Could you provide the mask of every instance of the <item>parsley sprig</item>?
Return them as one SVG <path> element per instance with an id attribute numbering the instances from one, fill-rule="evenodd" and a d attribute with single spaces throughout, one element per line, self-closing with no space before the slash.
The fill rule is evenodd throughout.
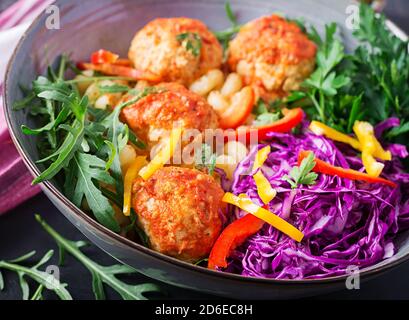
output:
<path id="1" fill-rule="evenodd" d="M 407 94 L 409 90 L 409 62 L 408 41 L 404 41 L 395 36 L 386 25 L 386 20 L 384 14 L 376 14 L 370 6 L 361 3 L 359 26 L 353 33 L 359 43 L 353 54 L 346 54 L 342 43 L 337 35 L 337 28 L 335 24 L 326 25 L 325 38 L 321 38 L 315 28 L 309 28 L 309 37 L 317 44 L 318 48 L 316 59 L 317 69 L 303 84 L 303 89 L 292 93 L 287 100 L 288 104 L 303 104 L 310 118 L 321 121 L 343 132 L 351 133 L 353 124 L 357 120 L 369 121 L 374 125 L 392 116 L 397 117 L 401 120 L 401 126 L 386 132 L 385 136 L 388 140 L 406 144 L 409 134 L 409 98 Z"/>
<path id="2" fill-rule="evenodd" d="M 318 176 L 315 172 L 311 172 L 315 165 L 314 157 L 314 153 L 310 152 L 307 157 L 302 160 L 300 166 L 294 166 L 290 171 L 289 175 L 285 175 L 282 179 L 290 184 L 293 189 L 297 188 L 298 185 L 311 185 L 315 184 Z"/>
<path id="3" fill-rule="evenodd" d="M 200 170 L 205 169 L 206 169 L 209 175 L 213 175 L 215 169 L 216 163 L 216 157 L 217 157 L 215 153 L 213 153 L 212 149 L 208 144 L 204 143 L 203 142 L 201 150 L 201 154 L 199 154 L 196 160 L 196 168 Z"/>

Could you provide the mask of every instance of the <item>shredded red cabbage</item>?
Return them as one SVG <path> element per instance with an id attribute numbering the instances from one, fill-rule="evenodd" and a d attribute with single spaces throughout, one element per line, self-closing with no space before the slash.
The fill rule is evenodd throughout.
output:
<path id="1" fill-rule="evenodd" d="M 399 161 L 395 160 L 386 163 L 382 176 L 399 184 L 399 189 L 380 184 L 373 184 L 320 174 L 314 186 L 300 186 L 296 189 L 291 189 L 289 184 L 281 179 L 297 162 L 297 156 L 301 150 L 312 150 L 317 157 L 333 165 L 363 171 L 362 163 L 355 151 L 343 144 L 337 144 L 321 136 L 317 136 L 305 130 L 303 134 L 271 134 L 271 152 L 263 168 L 263 172 L 278 193 L 276 197 L 269 205 L 269 209 L 302 230 L 305 236 L 301 243 L 296 242 L 266 223 L 261 230 L 233 252 L 227 271 L 248 276 L 284 279 L 322 278 L 344 274 L 349 266 L 367 267 L 391 256 L 396 252 L 394 239 L 398 233 L 409 226 L 409 174 L 405 173 Z M 250 173 L 256 152 L 265 145 L 259 145 L 254 147 L 246 158 L 240 163 L 235 172 L 231 189 L 234 194 L 246 193 L 256 204 L 263 205 L 257 194 L 256 186 Z M 234 218 L 247 214 L 236 207 Z"/>

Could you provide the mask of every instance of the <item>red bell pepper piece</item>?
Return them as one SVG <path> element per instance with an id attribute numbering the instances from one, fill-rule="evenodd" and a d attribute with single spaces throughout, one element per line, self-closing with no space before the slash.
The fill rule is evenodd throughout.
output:
<path id="1" fill-rule="evenodd" d="M 117 76 L 128 77 L 137 80 L 144 80 L 156 83 L 161 81 L 161 77 L 152 73 L 147 71 L 143 71 L 121 65 L 111 64 L 105 63 L 101 64 L 83 63 L 77 63 L 77 67 L 82 70 L 92 70 L 100 72 L 108 75 Z"/>
<path id="2" fill-rule="evenodd" d="M 371 183 L 380 183 L 385 184 L 394 188 L 396 188 L 397 184 L 389 180 L 377 177 L 371 176 L 365 173 L 350 169 L 347 169 L 329 164 L 317 158 L 314 159 L 315 163 L 316 163 L 313 169 L 314 172 L 321 173 L 348 179 L 365 181 Z M 298 158 L 298 164 L 300 165 L 302 160 L 307 157 L 310 151 L 300 151 Z"/>
<path id="3" fill-rule="evenodd" d="M 91 54 L 91 63 L 96 64 L 109 63 L 113 63 L 118 60 L 119 56 L 119 55 L 113 53 L 107 50 L 101 49 Z"/>
<path id="4" fill-rule="evenodd" d="M 225 141 L 233 140 L 246 141 L 250 141 L 250 138 L 253 132 L 257 132 L 258 139 L 259 141 L 267 139 L 267 134 L 271 132 L 283 133 L 291 131 L 295 127 L 303 120 L 304 114 L 303 110 L 300 108 L 295 108 L 293 109 L 283 109 L 284 117 L 272 123 L 267 125 L 254 128 L 249 127 L 244 129 L 239 129 L 234 132 L 228 132 L 225 136 Z"/>
<path id="5" fill-rule="evenodd" d="M 220 235 L 216 241 L 211 251 L 208 262 L 208 268 L 214 270 L 218 267 L 227 268 L 227 258 L 231 252 L 233 250 L 240 245 L 250 236 L 254 234 L 259 231 L 265 222 L 252 214 L 247 214 L 247 215 L 235 221 L 227 226 Z"/>

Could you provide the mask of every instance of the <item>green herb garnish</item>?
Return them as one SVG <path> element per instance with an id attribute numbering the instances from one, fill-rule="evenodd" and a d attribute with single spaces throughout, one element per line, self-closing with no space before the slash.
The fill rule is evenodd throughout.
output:
<path id="1" fill-rule="evenodd" d="M 233 12 L 229 1 L 225 1 L 225 9 L 226 15 L 232 26 L 224 30 L 218 31 L 213 32 L 216 37 L 222 45 L 224 54 L 224 58 L 226 58 L 226 54 L 229 42 L 235 34 L 239 32 L 242 25 L 239 24 L 236 17 Z"/>
<path id="2" fill-rule="evenodd" d="M 205 142 L 202 146 L 200 157 L 198 157 L 196 162 L 196 166 L 199 170 L 204 169 L 206 169 L 209 175 L 213 175 L 216 164 L 216 154 L 212 152 L 212 148 L 207 144 Z"/>
<path id="3" fill-rule="evenodd" d="M 199 56 L 201 51 L 202 45 L 202 40 L 199 34 L 195 32 L 183 32 L 185 33 L 177 34 L 176 39 L 181 43 L 182 43 L 187 51 L 191 51 L 194 56 Z"/>
<path id="4" fill-rule="evenodd" d="M 270 124 L 280 119 L 280 114 L 279 112 L 275 113 L 266 112 L 257 116 L 255 120 L 253 121 L 253 125 L 257 127 L 258 126 L 262 126 Z"/>
<path id="5" fill-rule="evenodd" d="M 291 169 L 290 174 L 283 177 L 282 179 L 290 184 L 293 189 L 296 188 L 299 184 L 311 185 L 315 184 L 318 176 L 315 172 L 311 172 L 315 165 L 314 157 L 315 157 L 313 152 L 310 152 L 307 157 L 302 160 L 300 166 L 296 166 Z"/>
<path id="6" fill-rule="evenodd" d="M 385 137 L 391 141 L 406 144 L 409 134 L 409 99 L 407 95 L 409 88 L 409 64 L 408 41 L 399 39 L 387 28 L 384 14 L 376 14 L 370 6 L 361 3 L 360 10 L 359 26 L 353 34 L 358 41 L 358 46 L 353 53 L 349 55 L 344 52 L 344 48 L 341 42 L 336 36 L 336 24 L 327 25 L 325 37 L 321 38 L 317 31 L 313 28 L 309 28 L 309 38 L 319 46 L 316 59 L 318 69 L 302 84 L 303 90 L 292 93 L 286 101 L 290 104 L 303 99 L 303 105 L 310 118 L 321 121 L 336 129 L 351 134 L 353 125 L 356 120 L 363 120 L 368 121 L 374 125 L 390 117 L 398 117 L 402 125 L 385 133 Z"/>
<path id="7" fill-rule="evenodd" d="M 113 93 L 125 93 L 131 90 L 132 89 L 125 85 L 115 84 L 111 84 L 113 85 L 98 86 L 98 90 L 100 94 Z"/>

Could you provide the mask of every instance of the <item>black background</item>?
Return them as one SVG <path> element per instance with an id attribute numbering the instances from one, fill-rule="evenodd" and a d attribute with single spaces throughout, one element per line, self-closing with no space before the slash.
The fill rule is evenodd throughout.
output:
<path id="1" fill-rule="evenodd" d="M 65 219 L 44 195 L 40 194 L 17 208 L 0 217 L 0 259 L 11 259 L 32 250 L 37 250 L 37 259 L 50 249 L 54 249 L 56 251 L 50 263 L 57 264 L 57 249 L 55 243 L 33 218 L 35 213 L 41 214 L 46 221 L 65 237 L 74 240 L 85 239 L 80 232 Z M 409 299 L 409 262 L 402 265 L 370 282 L 362 283 L 360 290 L 347 290 L 316 297 L 316 299 Z M 62 282 L 68 283 L 68 288 L 74 299 L 93 299 L 90 273 L 78 262 L 67 254 L 65 265 L 60 268 Z M 385 11 L 388 17 L 403 29 L 409 33 L 409 0 L 387 0 Z M 21 292 L 16 276 L 12 273 L 3 271 L 5 282 L 5 289 L 0 294 L 0 300 L 21 299 Z M 158 282 L 168 294 L 167 299 L 213 299 L 216 297 L 170 286 Z M 83 249 L 90 258 L 102 264 L 108 265 L 116 263 L 112 258 L 94 246 Z M 139 274 L 124 277 L 127 282 L 135 284 L 143 282 L 156 282 Z M 116 293 L 107 288 L 107 299 L 119 299 Z M 14 1 L 0 0 L 0 12 Z M 55 299 L 56 297 L 47 292 L 44 296 L 48 299 Z M 36 290 L 34 285 L 31 290 Z"/>

